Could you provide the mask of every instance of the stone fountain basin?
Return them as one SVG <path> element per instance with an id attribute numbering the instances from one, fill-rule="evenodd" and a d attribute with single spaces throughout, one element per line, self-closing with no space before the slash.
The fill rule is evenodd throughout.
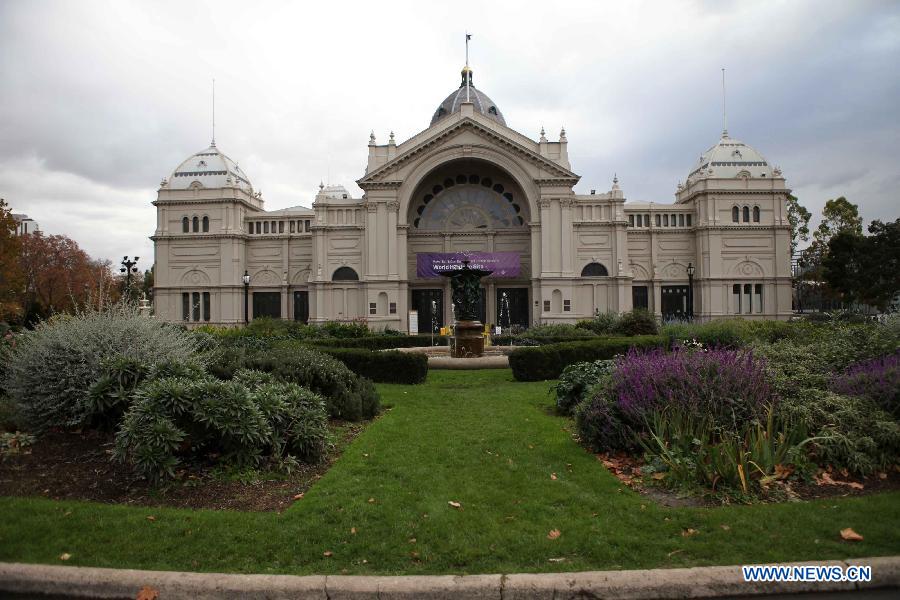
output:
<path id="1" fill-rule="evenodd" d="M 516 346 L 486 346 L 482 357 L 461 358 L 455 358 L 451 356 L 449 346 L 431 346 L 429 347 L 400 348 L 396 350 L 403 352 L 412 352 L 425 354 L 428 358 L 429 369 L 501 369 L 509 367 L 508 354 L 517 348 Z"/>

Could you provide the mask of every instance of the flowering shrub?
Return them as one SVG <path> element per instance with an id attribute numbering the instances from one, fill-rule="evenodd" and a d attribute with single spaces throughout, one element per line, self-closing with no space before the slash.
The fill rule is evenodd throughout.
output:
<path id="1" fill-rule="evenodd" d="M 896 418 L 900 417 L 900 352 L 892 355 L 858 363 L 850 367 L 842 373 L 833 378 L 829 386 L 831 390 L 839 394 L 866 397 L 874 401 L 884 410 L 890 413 Z"/>
<path id="2" fill-rule="evenodd" d="M 767 380 L 765 363 L 750 352 L 720 349 L 703 352 L 679 351 L 669 353 L 659 349 L 644 353 L 633 350 L 617 361 L 612 383 L 612 392 L 619 407 L 632 423 L 639 424 L 650 412 L 673 406 L 681 407 L 694 414 L 712 415 L 717 425 L 733 428 L 739 423 L 758 417 L 774 397 Z"/>
<path id="3" fill-rule="evenodd" d="M 775 398 L 767 379 L 765 362 L 748 352 L 720 349 L 705 351 L 681 350 L 669 353 L 659 348 L 643 352 L 633 349 L 616 361 L 610 384 L 596 389 L 593 397 L 586 400 L 578 408 L 576 419 L 581 439 L 596 450 L 601 451 L 634 448 L 637 437 L 646 434 L 650 417 L 667 409 L 691 417 L 709 419 L 713 428 L 725 431 L 739 431 L 746 422 L 761 419 Z"/>

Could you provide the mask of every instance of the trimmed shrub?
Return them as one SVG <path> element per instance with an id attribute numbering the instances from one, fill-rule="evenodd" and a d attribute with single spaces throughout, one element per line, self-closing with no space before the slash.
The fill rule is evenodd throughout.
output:
<path id="1" fill-rule="evenodd" d="M 615 333 L 620 321 L 620 317 L 617 313 L 609 312 L 603 313 L 597 312 L 592 319 L 579 321 L 575 326 L 586 330 L 598 335 L 609 335 Z"/>
<path id="2" fill-rule="evenodd" d="M 777 410 L 784 418 L 803 423 L 810 434 L 817 438 L 811 446 L 814 458 L 820 465 L 830 464 L 837 468 L 845 468 L 857 474 L 866 474 L 898 464 L 900 457 L 900 424 L 868 398 L 855 396 L 846 396 L 827 391 L 807 389 L 796 396 L 782 399 Z"/>
<path id="3" fill-rule="evenodd" d="M 533 326 L 528 329 L 525 334 L 530 338 L 535 338 L 550 337 L 555 338 L 590 337 L 592 333 L 571 324 L 567 324 L 553 323 Z"/>
<path id="4" fill-rule="evenodd" d="M 327 418 L 323 400 L 316 394 L 292 384 L 263 382 L 266 377 L 242 371 L 241 377 L 258 385 L 252 390 L 236 381 L 225 382 L 208 378 L 197 380 L 178 378 L 161 379 L 143 384 L 135 393 L 135 401 L 125 414 L 116 437 L 115 458 L 132 464 L 137 471 L 152 481 L 174 476 L 183 459 L 203 459 L 238 468 L 257 467 L 266 458 L 279 462 L 290 462 L 298 458 L 311 462 L 319 460 L 325 453 L 327 434 Z"/>
<path id="5" fill-rule="evenodd" d="M 646 310 L 642 309 L 637 309 L 624 313 L 620 316 L 613 332 L 619 335 L 625 336 L 656 335 L 659 331 L 659 327 L 655 316 Z"/>
<path id="6" fill-rule="evenodd" d="M 321 348 L 322 351 L 340 361 L 356 374 L 378 383 L 419 384 L 424 382 L 428 373 L 428 357 L 423 353 L 418 352 L 382 351 L 375 351 L 346 348 Z"/>
<path id="7" fill-rule="evenodd" d="M 603 391 L 591 394 L 575 408 L 574 414 L 577 431 L 581 442 L 595 452 L 604 452 L 631 449 L 637 447 L 633 432 L 625 423 L 622 415 L 613 397 Z"/>
<path id="8" fill-rule="evenodd" d="M 557 399 L 557 410 L 562 414 L 571 414 L 575 407 L 584 400 L 588 391 L 603 380 L 609 380 L 615 362 L 611 360 L 599 360 L 592 362 L 581 362 L 568 365 L 563 371 L 557 384 L 551 388 L 551 392 L 555 392 Z"/>
<path id="9" fill-rule="evenodd" d="M 145 317 L 131 304 L 119 304 L 100 311 L 83 312 L 72 316 L 60 315 L 38 324 L 35 329 L 18 337 L 16 346 L 10 351 L 5 386 L 10 397 L 17 403 L 28 426 L 38 432 L 50 427 L 82 426 L 88 423 L 94 414 L 89 398 L 89 389 L 104 373 L 105 365 L 121 357 L 127 357 L 145 366 L 164 361 L 189 362 L 197 348 L 197 340 L 184 329 Z"/>
<path id="10" fill-rule="evenodd" d="M 694 340 L 710 347 L 742 347 L 754 341 L 771 343 L 795 335 L 798 330 L 797 326 L 785 321 L 766 320 L 754 321 L 735 318 L 717 319 L 703 323 L 689 322 L 672 322 L 663 326 L 662 331 L 673 343 Z"/>
<path id="11" fill-rule="evenodd" d="M 582 335 L 574 336 L 541 336 L 535 337 L 531 335 L 530 330 L 523 333 L 512 336 L 500 335 L 502 336 L 492 336 L 491 340 L 493 345 L 498 346 L 539 346 L 574 341 L 587 341 L 596 339 L 598 337 L 583 330 Z"/>
<path id="12" fill-rule="evenodd" d="M 305 387 L 325 397 L 329 414 L 332 418 L 355 421 L 374 417 L 380 409 L 380 402 L 372 384 L 357 376 L 341 362 L 322 352 L 299 344 L 281 343 L 269 350 L 250 353 L 241 356 L 238 366 L 232 372 L 244 367 L 271 373 L 280 381 L 292 383 Z"/>
<path id="13" fill-rule="evenodd" d="M 518 348 L 509 354 L 509 364 L 517 381 L 538 381 L 558 378 L 566 366 L 579 362 L 611 359 L 626 352 L 631 348 L 647 348 L 664 346 L 666 341 L 663 336 L 637 336 L 625 338 L 598 338 L 587 341 L 569 342 L 536 347 Z"/>
<path id="14" fill-rule="evenodd" d="M 309 344 L 315 347 L 326 348 L 354 348 L 374 350 L 379 350 L 414 347 L 428 347 L 432 345 L 432 336 L 392 334 L 392 335 L 369 336 L 356 338 L 330 338 L 309 340 Z M 434 345 L 446 346 L 448 342 L 447 336 L 434 336 Z"/>
<path id="15" fill-rule="evenodd" d="M 839 394 L 865 397 L 871 399 L 882 409 L 896 418 L 900 418 L 900 353 L 854 364 L 839 375 L 833 378 L 830 384 L 830 389 Z"/>

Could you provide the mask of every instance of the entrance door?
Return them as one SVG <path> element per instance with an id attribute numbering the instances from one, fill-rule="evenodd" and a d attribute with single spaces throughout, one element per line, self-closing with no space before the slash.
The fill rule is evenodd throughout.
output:
<path id="1" fill-rule="evenodd" d="M 419 333 L 431 333 L 433 327 L 435 333 L 438 333 L 438 329 L 444 325 L 443 318 L 443 289 L 413 289 L 411 296 L 411 308 L 418 311 Z"/>
<path id="2" fill-rule="evenodd" d="M 512 325 L 520 326 L 524 328 L 528 326 L 529 321 L 528 316 L 528 292 L 527 288 L 496 288 L 496 312 L 498 321 L 496 324 L 502 327 L 505 333 L 507 328 Z"/>
<path id="3" fill-rule="evenodd" d="M 688 296 L 689 286 L 662 286 L 661 291 L 661 310 L 663 320 L 686 319 L 688 316 Z"/>
<path id="4" fill-rule="evenodd" d="M 309 315 L 309 296 L 308 291 L 294 291 L 293 295 L 294 307 L 294 320 L 299 321 L 305 324 L 308 323 Z"/>
<path id="5" fill-rule="evenodd" d="M 279 319 L 281 318 L 281 292 L 253 292 L 253 318 L 268 317 Z"/>

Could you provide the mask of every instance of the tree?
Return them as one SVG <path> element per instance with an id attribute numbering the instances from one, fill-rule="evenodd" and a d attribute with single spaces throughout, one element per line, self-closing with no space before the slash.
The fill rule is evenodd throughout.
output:
<path id="1" fill-rule="evenodd" d="M 811 218 L 811 213 L 803 206 L 799 204 L 799 200 L 793 194 L 789 194 L 786 201 L 788 219 L 791 226 L 791 256 L 794 256 L 798 245 L 800 241 L 805 242 L 809 240 L 809 222 Z"/>
<path id="2" fill-rule="evenodd" d="M 68 312 L 95 299 L 99 302 L 109 301 L 113 289 L 109 262 L 93 260 L 82 250 L 74 240 L 62 235 L 46 236 L 39 232 L 22 236 L 22 247 L 20 262 L 26 285 L 26 321 L 31 322 L 57 312 Z"/>
<path id="3" fill-rule="evenodd" d="M 827 201 L 823 210 L 823 219 L 813 235 L 815 240 L 826 245 L 833 236 L 841 232 L 846 232 L 857 235 L 863 235 L 862 219 L 859 215 L 858 206 L 848 201 L 844 196 Z"/>
<path id="4" fill-rule="evenodd" d="M 22 303 L 25 286 L 20 264 L 21 240 L 16 233 L 16 223 L 8 206 L 4 200 L 0 198 L 0 321 L 11 320 L 21 316 L 23 308 Z"/>
<path id="5" fill-rule="evenodd" d="M 876 219 L 869 226 L 869 236 L 858 235 L 851 231 L 842 231 L 833 236 L 829 241 L 822 265 L 823 278 L 831 289 L 838 293 L 845 301 L 865 303 L 883 310 L 889 305 L 893 297 L 900 289 L 900 218 L 892 222 L 884 223 Z"/>

